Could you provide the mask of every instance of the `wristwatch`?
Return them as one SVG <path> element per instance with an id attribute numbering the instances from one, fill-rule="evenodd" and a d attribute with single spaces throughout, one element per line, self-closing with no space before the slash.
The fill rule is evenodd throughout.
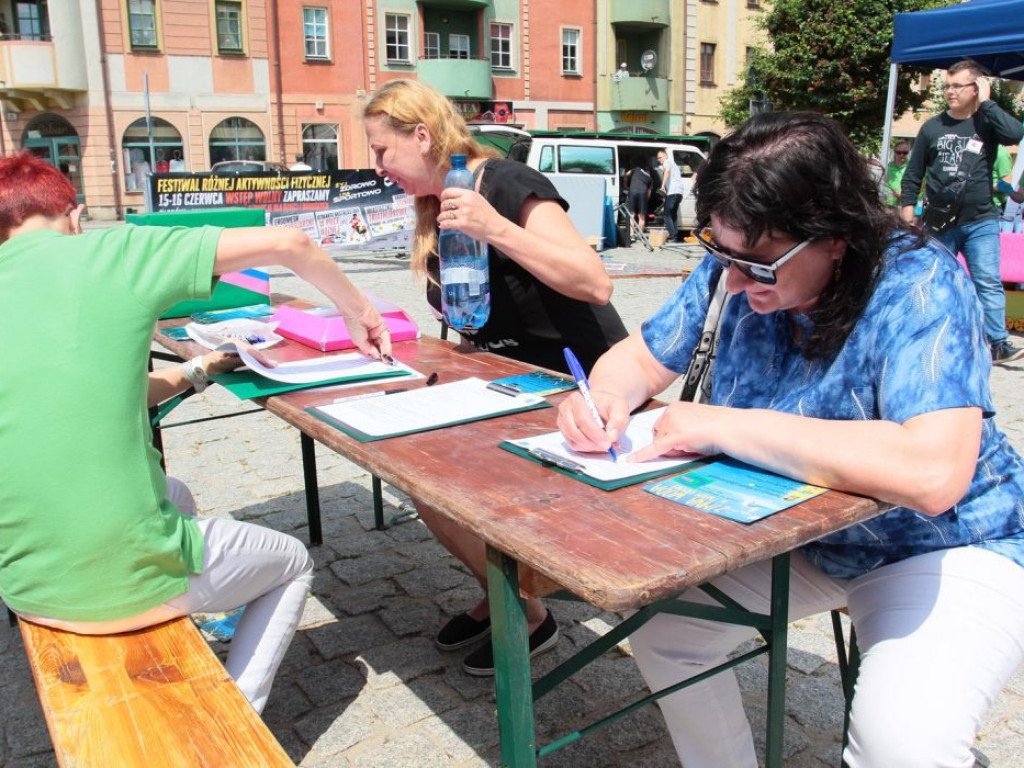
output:
<path id="1" fill-rule="evenodd" d="M 210 382 L 203 366 L 203 360 L 202 356 L 197 356 L 181 364 L 181 369 L 183 374 L 193 387 L 196 393 L 201 393 L 207 388 Z"/>

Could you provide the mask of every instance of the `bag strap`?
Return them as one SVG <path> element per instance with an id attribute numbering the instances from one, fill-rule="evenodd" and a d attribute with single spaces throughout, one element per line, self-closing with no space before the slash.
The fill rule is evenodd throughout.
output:
<path id="1" fill-rule="evenodd" d="M 683 401 L 704 402 L 710 400 L 711 380 L 711 372 L 717 352 L 719 325 L 726 305 L 731 297 L 726 290 L 724 269 L 720 274 L 711 295 L 707 314 L 702 329 L 701 335 L 690 362 L 679 399 Z"/>

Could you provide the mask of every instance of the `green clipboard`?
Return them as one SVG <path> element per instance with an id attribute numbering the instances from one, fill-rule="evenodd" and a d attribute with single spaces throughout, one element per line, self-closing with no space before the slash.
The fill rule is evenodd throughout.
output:
<path id="1" fill-rule="evenodd" d="M 697 460 L 682 466 L 672 467 L 616 480 L 606 481 L 597 479 L 585 474 L 565 469 L 543 460 L 533 455 L 527 450 L 508 441 L 504 441 L 499 444 L 500 448 L 522 457 L 534 463 L 544 466 L 561 474 L 602 490 L 609 491 L 615 490 L 673 474 L 682 474 L 709 462 L 702 460 Z"/>
<path id="2" fill-rule="evenodd" d="M 268 379 L 250 370 L 241 370 L 210 376 L 211 380 L 219 384 L 241 400 L 246 400 L 300 390 L 341 384 L 373 381 L 396 378 L 410 377 L 414 374 L 402 369 L 393 371 L 344 376 L 333 379 L 311 383 L 289 384 Z"/>

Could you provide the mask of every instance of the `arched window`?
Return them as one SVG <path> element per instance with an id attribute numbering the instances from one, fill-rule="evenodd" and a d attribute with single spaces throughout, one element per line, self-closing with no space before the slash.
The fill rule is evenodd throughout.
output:
<path id="1" fill-rule="evenodd" d="M 209 146 L 211 164 L 228 160 L 266 160 L 266 144 L 263 133 L 255 123 L 242 117 L 231 117 L 221 122 L 211 130 Z"/>
<path id="2" fill-rule="evenodd" d="M 164 173 L 172 171 L 185 171 L 184 148 L 180 132 L 170 122 L 154 116 L 151 120 L 152 128 L 152 146 L 150 142 L 150 133 L 147 129 L 146 118 L 141 118 L 130 124 L 123 134 L 122 143 L 123 164 L 125 175 L 125 187 L 127 191 L 141 191 L 145 189 L 146 177 L 151 173 Z"/>
<path id="3" fill-rule="evenodd" d="M 332 124 L 308 124 L 303 126 L 302 138 L 303 144 L 303 153 L 305 162 L 317 171 L 337 170 L 339 153 L 338 136 L 337 126 Z"/>

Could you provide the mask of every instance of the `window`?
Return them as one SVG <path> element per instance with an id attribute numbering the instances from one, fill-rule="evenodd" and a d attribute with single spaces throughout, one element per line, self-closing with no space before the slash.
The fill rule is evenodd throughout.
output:
<path id="1" fill-rule="evenodd" d="M 611 175 L 615 175 L 615 150 L 611 147 L 600 147 L 577 145 L 567 145 L 558 147 L 558 172 L 563 173 L 573 173 Z"/>
<path id="2" fill-rule="evenodd" d="M 555 173 L 554 162 L 554 156 L 553 147 L 549 146 L 542 147 L 538 166 L 538 170 L 543 173 Z"/>
<path id="3" fill-rule="evenodd" d="M 424 36 L 424 58 L 431 59 L 436 59 L 440 58 L 440 34 L 436 32 L 426 32 Z"/>
<path id="4" fill-rule="evenodd" d="M 581 61 L 581 30 L 577 29 L 562 29 L 562 70 L 563 74 L 573 74 L 577 75 L 582 74 L 580 63 Z"/>
<path id="5" fill-rule="evenodd" d="M 128 17 L 130 33 L 130 44 L 133 49 L 157 49 L 156 8 L 155 0 L 128 0 Z"/>
<path id="6" fill-rule="evenodd" d="M 331 124 L 303 124 L 302 137 L 304 160 L 316 171 L 337 170 L 339 154 L 338 139 L 338 126 Z"/>
<path id="7" fill-rule="evenodd" d="M 21 40 L 32 40 L 37 41 L 50 40 L 50 33 L 47 3 L 43 0 L 36 2 L 16 2 L 14 18 L 15 24 L 15 31 Z"/>
<path id="8" fill-rule="evenodd" d="M 410 16 L 404 15 L 387 13 L 385 17 L 386 45 L 386 60 L 393 62 L 411 63 L 410 43 Z"/>
<path id="9" fill-rule="evenodd" d="M 181 172 L 185 170 L 184 149 L 181 134 L 172 124 L 158 117 L 151 118 L 154 156 L 152 152 L 145 118 L 140 118 L 129 125 L 122 136 L 122 153 L 125 178 L 125 189 L 130 192 L 144 190 L 149 173 Z"/>
<path id="10" fill-rule="evenodd" d="M 235 0 L 216 0 L 215 6 L 217 41 L 218 51 L 222 53 L 243 53 L 242 18 L 242 3 Z"/>
<path id="11" fill-rule="evenodd" d="M 209 147 L 211 164 L 228 160 L 266 160 L 266 146 L 263 133 L 255 123 L 242 117 L 232 117 L 223 121 L 213 128 L 210 135 Z"/>
<path id="12" fill-rule="evenodd" d="M 329 59 L 330 55 L 328 36 L 328 13 L 327 8 L 303 8 L 303 23 L 305 58 L 310 59 Z"/>
<path id="13" fill-rule="evenodd" d="M 449 58 L 454 59 L 470 59 L 470 39 L 468 35 L 458 34 L 449 34 Z"/>
<path id="14" fill-rule="evenodd" d="M 490 26 L 490 54 L 492 67 L 502 69 L 512 69 L 512 25 L 508 23 L 492 22 Z"/>
<path id="15" fill-rule="evenodd" d="M 700 50 L 700 84 L 705 85 L 714 85 L 715 63 L 715 57 L 716 45 L 711 43 L 701 43 Z"/>

